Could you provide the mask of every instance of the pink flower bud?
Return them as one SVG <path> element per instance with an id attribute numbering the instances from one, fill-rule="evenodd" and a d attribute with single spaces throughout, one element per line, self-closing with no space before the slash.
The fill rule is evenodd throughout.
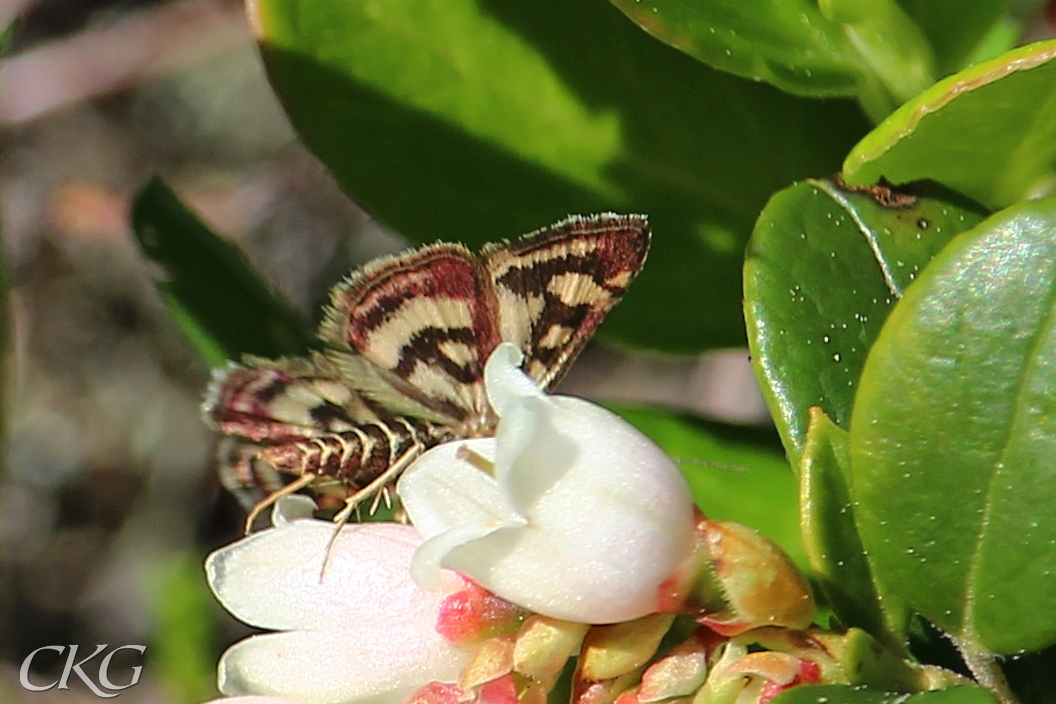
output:
<path id="1" fill-rule="evenodd" d="M 446 597 L 441 602 L 437 625 L 438 632 L 451 642 L 460 645 L 471 644 L 506 633 L 514 633 L 526 617 L 528 613 L 516 605 L 498 597 L 484 589 L 471 580 L 463 577 L 465 588 Z"/>

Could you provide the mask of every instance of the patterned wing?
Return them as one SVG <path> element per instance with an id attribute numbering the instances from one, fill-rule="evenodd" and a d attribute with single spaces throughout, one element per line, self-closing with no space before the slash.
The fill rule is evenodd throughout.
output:
<path id="1" fill-rule="evenodd" d="M 551 389 L 559 382 L 607 314 L 618 301 L 644 264 L 650 240 L 647 218 L 637 215 L 618 215 L 610 213 L 586 217 L 575 216 L 528 235 L 513 243 L 487 246 L 482 254 L 495 289 L 501 338 L 519 345 L 525 354 L 524 368 L 543 388 Z"/>
<path id="2" fill-rule="evenodd" d="M 280 473 L 273 464 L 261 459 L 260 454 L 268 448 L 294 447 L 297 442 L 313 438 L 326 438 L 378 420 L 378 416 L 365 399 L 347 385 L 324 358 L 279 360 L 247 359 L 247 365 L 233 365 L 215 371 L 203 405 L 203 414 L 210 425 L 226 435 L 217 443 L 216 454 L 220 482 L 248 509 L 285 485 L 293 477 L 288 473 Z"/>
<path id="3" fill-rule="evenodd" d="M 215 371 L 203 404 L 203 414 L 208 422 L 222 433 L 241 437 L 255 442 L 272 444 L 330 433 L 347 431 L 360 424 L 377 421 L 379 417 L 367 400 L 345 383 L 325 358 L 270 360 L 252 358 L 244 365 L 233 365 Z"/>
<path id="4" fill-rule="evenodd" d="M 463 247 L 450 244 L 437 244 L 371 263 L 334 288 L 320 331 L 320 338 L 339 349 L 328 354 L 351 384 L 392 412 L 453 424 L 487 413 L 488 407 L 482 384 L 482 370 L 488 354 L 499 342 L 493 293 L 480 259 Z"/>

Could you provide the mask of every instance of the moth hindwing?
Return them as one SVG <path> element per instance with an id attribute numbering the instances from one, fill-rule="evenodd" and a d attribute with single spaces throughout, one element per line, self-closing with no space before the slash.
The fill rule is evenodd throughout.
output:
<path id="1" fill-rule="evenodd" d="M 339 496 L 357 501 L 385 486 L 422 451 L 447 440 L 493 434 L 497 420 L 483 392 L 483 366 L 500 341 L 515 343 L 524 353 L 523 369 L 546 390 L 555 387 L 612 307 L 618 302 L 645 262 L 650 236 L 645 216 L 610 214 L 574 216 L 513 241 L 487 245 L 478 255 L 457 244 L 439 243 L 376 260 L 355 271 L 335 287 L 318 333 L 326 351 L 304 359 L 267 360 L 252 358 L 216 372 L 202 408 L 208 422 L 231 439 L 221 444 L 220 471 L 224 485 L 250 500 L 257 510 L 291 488 L 336 489 Z M 283 489 L 277 472 L 297 480 Z"/>

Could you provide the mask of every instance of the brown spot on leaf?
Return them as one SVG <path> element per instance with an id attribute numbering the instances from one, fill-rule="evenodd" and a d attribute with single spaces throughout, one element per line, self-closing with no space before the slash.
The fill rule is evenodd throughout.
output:
<path id="1" fill-rule="evenodd" d="M 894 185 L 882 177 L 878 183 L 870 186 L 860 186 L 847 184 L 843 179 L 842 174 L 835 174 L 832 179 L 837 188 L 847 192 L 864 194 L 870 197 L 881 207 L 900 210 L 910 208 L 916 205 L 918 200 L 913 183 L 898 185 Z"/>

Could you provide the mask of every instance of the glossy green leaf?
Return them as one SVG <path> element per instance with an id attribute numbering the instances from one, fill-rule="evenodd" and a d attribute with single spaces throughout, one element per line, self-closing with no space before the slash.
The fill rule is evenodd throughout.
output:
<path id="1" fill-rule="evenodd" d="M 238 249 L 211 231 L 158 179 L 151 179 L 135 198 L 132 207 L 132 226 L 141 249 L 161 270 L 156 285 L 178 326 L 210 365 L 217 366 L 248 353 L 268 357 L 303 354 L 308 348 L 310 337 L 307 330 L 291 307 L 263 282 Z"/>
<path id="2" fill-rule="evenodd" d="M 1023 203 L 1001 212 L 953 241 L 926 269 L 889 316 L 862 373 L 851 429 L 853 490 L 860 533 L 882 591 L 894 593 L 910 607 L 970 647 L 1003 654 L 1043 648 L 1056 642 L 1056 401 L 1056 199 Z"/>
<path id="3" fill-rule="evenodd" d="M 791 472 L 772 433 L 713 422 L 664 410 L 608 404 L 611 408 L 653 440 L 679 463 L 691 487 L 697 504 L 710 518 L 736 521 L 756 529 L 778 544 L 803 568 L 807 564 L 798 527 L 795 477 Z"/>
<path id="4" fill-rule="evenodd" d="M 818 406 L 839 426 L 848 428 L 857 382 L 867 354 L 890 309 L 916 275 L 952 236 L 982 220 L 980 208 L 934 184 L 921 184 L 902 193 L 882 188 L 865 191 L 849 190 L 830 180 L 809 180 L 776 193 L 758 219 L 745 261 L 745 311 L 753 365 L 793 466 L 798 466 L 807 428 L 809 407 Z"/>
<path id="5" fill-rule="evenodd" d="M 848 1 L 777 0 L 749 3 L 732 0 L 714 0 L 707 2 L 685 0 L 612 0 L 620 9 L 651 34 L 714 67 L 754 80 L 763 80 L 795 94 L 818 97 L 856 97 L 879 110 L 878 118 L 934 81 L 932 51 L 916 25 L 894 0 Z"/>
<path id="6" fill-rule="evenodd" d="M 910 695 L 895 693 L 888 693 L 875 690 L 854 687 L 833 685 L 812 685 L 793 688 L 773 699 L 773 704 L 997 704 L 996 698 L 986 690 L 976 686 L 960 686 L 947 689 Z"/>
<path id="7" fill-rule="evenodd" d="M 968 59 L 1006 12 L 1011 4 L 1011 0 L 973 0 L 969 3 L 962 0 L 898 0 L 901 5 L 925 34 L 934 50 L 939 75 L 947 75 L 963 67 Z"/>
<path id="8" fill-rule="evenodd" d="M 531 231 L 575 212 L 644 212 L 650 216 L 655 238 L 647 267 L 603 328 L 608 336 L 641 347 L 685 352 L 744 343 L 739 284 L 744 243 L 755 217 L 770 193 L 797 178 L 833 171 L 848 149 L 869 128 L 851 101 L 813 102 L 713 70 L 647 36 L 604 0 L 546 0 L 530 3 L 466 0 L 365 0 L 361 1 L 261 0 L 250 5 L 269 75 L 297 131 L 350 194 L 381 220 L 413 241 L 456 240 L 475 246 Z"/>
<path id="9" fill-rule="evenodd" d="M 934 179 L 993 208 L 1005 207 L 1041 189 L 1051 190 L 1056 160 L 1056 47 L 1056 39 L 1025 46 L 962 71 L 938 83 L 897 110 L 853 148 L 844 163 L 843 174 L 850 184 L 870 184 L 883 177 L 897 184 L 920 179 Z"/>
<path id="10" fill-rule="evenodd" d="M 861 628 L 881 640 L 896 652 L 904 651 L 906 614 L 889 597 L 884 603 L 888 616 L 884 612 L 855 522 L 850 485 L 851 478 L 849 434 L 837 426 L 816 406 L 812 412 L 800 468 L 800 517 L 804 543 L 813 574 L 834 612 L 844 626 Z"/>

